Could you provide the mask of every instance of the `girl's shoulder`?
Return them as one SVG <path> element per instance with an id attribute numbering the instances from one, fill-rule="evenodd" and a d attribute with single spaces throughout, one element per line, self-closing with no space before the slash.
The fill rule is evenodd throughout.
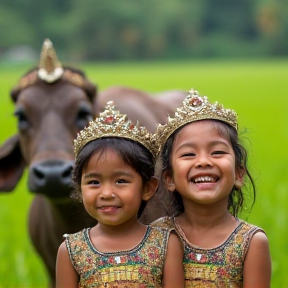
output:
<path id="1" fill-rule="evenodd" d="M 150 225 L 152 224 L 148 225 L 148 230 L 149 232 L 147 238 L 145 239 L 145 243 L 151 243 L 154 245 L 158 245 L 163 246 L 163 248 L 167 249 L 166 245 L 167 246 L 171 232 L 175 230 L 174 228 L 171 228 L 167 226 L 161 225 Z"/>
<path id="2" fill-rule="evenodd" d="M 76 240 L 76 239 L 78 240 L 83 239 L 88 232 L 91 228 L 85 228 L 77 232 L 69 234 L 67 233 L 63 235 L 63 239 L 66 240 Z"/>
<path id="3" fill-rule="evenodd" d="M 241 222 L 240 223 L 236 229 L 235 234 L 236 239 L 241 239 L 242 244 L 243 242 L 244 250 L 244 254 L 245 256 L 247 252 L 253 237 L 255 236 L 253 235 L 260 233 L 265 235 L 264 237 L 266 237 L 266 232 L 262 228 L 258 226 L 247 222 L 243 220 L 238 220 Z"/>
<path id="4" fill-rule="evenodd" d="M 63 236 L 65 244 L 66 247 L 68 251 L 69 257 L 76 271 L 80 271 L 81 269 L 81 262 L 79 259 L 85 254 L 82 252 L 89 251 L 91 249 L 87 240 L 88 235 L 90 228 L 86 228 L 78 232 L 71 234 L 64 234 Z"/>
<path id="5" fill-rule="evenodd" d="M 80 253 L 84 250 L 89 248 L 87 247 L 91 246 L 89 244 L 88 238 L 89 240 L 89 232 L 90 228 L 84 228 L 84 229 L 78 232 L 70 234 L 65 234 L 63 235 L 64 241 L 66 245 L 67 249 L 70 255 L 72 252 L 72 251 Z"/>
<path id="6" fill-rule="evenodd" d="M 169 230 L 177 228 L 175 226 L 174 216 L 164 216 L 166 217 L 162 217 L 156 220 L 149 225 L 152 227 L 157 227 L 169 229 Z"/>
<path id="7" fill-rule="evenodd" d="M 256 225 L 252 224 L 240 219 L 238 219 L 239 223 L 238 228 L 237 226 L 236 231 L 240 232 L 244 235 L 250 235 L 251 237 L 255 234 L 259 232 L 266 234 L 264 230 L 260 227 Z"/>

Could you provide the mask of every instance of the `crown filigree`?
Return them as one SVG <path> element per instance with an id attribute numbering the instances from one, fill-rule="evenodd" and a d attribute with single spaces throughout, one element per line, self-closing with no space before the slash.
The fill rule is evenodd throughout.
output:
<path id="1" fill-rule="evenodd" d="M 148 131 L 145 127 L 139 125 L 138 120 L 135 125 L 129 120 L 125 114 L 120 114 L 120 112 L 116 110 L 113 101 L 109 101 L 106 106 L 104 111 L 94 120 L 90 122 L 88 126 L 78 133 L 77 137 L 74 141 L 74 149 L 75 157 L 77 158 L 81 149 L 87 144 L 92 141 L 97 139 L 109 137 L 116 137 L 129 139 L 139 143 L 149 150 L 155 159 L 157 148 L 155 144 L 155 138 Z"/>
<path id="2" fill-rule="evenodd" d="M 174 117 L 168 117 L 167 123 L 164 125 L 159 124 L 157 128 L 156 137 L 156 142 L 159 148 L 157 152 L 160 152 L 165 144 L 168 138 L 179 128 L 189 123 L 201 120 L 210 119 L 218 120 L 227 123 L 237 130 L 238 129 L 237 120 L 237 113 L 230 109 L 225 109 L 222 104 L 220 104 L 217 102 L 211 103 L 206 96 L 200 96 L 197 90 L 191 89 L 188 96 L 184 100 L 181 107 L 177 108 Z"/>

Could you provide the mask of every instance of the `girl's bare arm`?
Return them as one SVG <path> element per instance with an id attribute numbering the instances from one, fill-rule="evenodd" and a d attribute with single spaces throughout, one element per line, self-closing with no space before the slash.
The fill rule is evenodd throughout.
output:
<path id="1" fill-rule="evenodd" d="M 179 288 L 184 287 L 184 279 L 183 256 L 183 245 L 178 237 L 175 232 L 171 232 L 168 243 L 167 251 L 164 266 L 162 285 L 163 288 L 175 288 L 175 287 Z"/>
<path id="2" fill-rule="evenodd" d="M 269 246 L 267 236 L 262 232 L 258 232 L 252 237 L 250 244 L 244 263 L 243 280 L 243 288 L 270 288 L 271 274 L 271 259 L 269 250 Z"/>
<path id="3" fill-rule="evenodd" d="M 77 288 L 78 286 L 78 276 L 71 262 L 65 242 L 63 242 L 60 246 L 58 250 L 56 265 L 56 288 Z"/>

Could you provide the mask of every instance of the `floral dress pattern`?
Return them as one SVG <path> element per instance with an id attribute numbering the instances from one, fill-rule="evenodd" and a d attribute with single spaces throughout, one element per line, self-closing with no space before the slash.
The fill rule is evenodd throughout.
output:
<path id="1" fill-rule="evenodd" d="M 138 245 L 129 251 L 110 252 L 104 253 L 97 250 L 93 245 L 90 238 L 89 233 L 90 228 L 86 229 L 74 234 L 65 234 L 64 237 L 71 261 L 75 269 L 79 276 L 79 287 L 95 287 L 134 288 L 161 287 L 163 270 L 169 236 L 171 229 L 167 229 L 156 227 L 148 227 L 144 237 Z"/>
<path id="2" fill-rule="evenodd" d="M 258 232 L 265 232 L 260 228 L 239 219 L 238 225 L 224 243 L 219 246 L 212 249 L 204 249 L 196 247 L 187 240 L 183 231 L 176 221 L 174 217 L 163 217 L 150 224 L 153 226 L 175 228 L 184 245 L 184 257 L 183 262 L 185 274 L 185 288 L 213 288 L 219 287 L 223 288 L 227 287 L 236 288 L 243 286 L 243 265 L 245 257 L 249 247 L 250 242 L 254 234 Z"/>

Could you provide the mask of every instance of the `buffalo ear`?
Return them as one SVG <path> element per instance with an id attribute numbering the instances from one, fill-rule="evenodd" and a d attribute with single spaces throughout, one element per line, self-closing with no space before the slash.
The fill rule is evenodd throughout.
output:
<path id="1" fill-rule="evenodd" d="M 8 192 L 14 189 L 22 175 L 24 171 L 25 165 L 20 148 L 19 135 L 14 135 L 4 142 L 4 143 L 0 148 L 0 191 Z"/>
<path id="2" fill-rule="evenodd" d="M 92 102 L 90 103 L 95 103 L 96 97 L 98 92 L 97 85 L 87 80 L 85 84 L 85 87 L 84 87 L 89 99 Z"/>

